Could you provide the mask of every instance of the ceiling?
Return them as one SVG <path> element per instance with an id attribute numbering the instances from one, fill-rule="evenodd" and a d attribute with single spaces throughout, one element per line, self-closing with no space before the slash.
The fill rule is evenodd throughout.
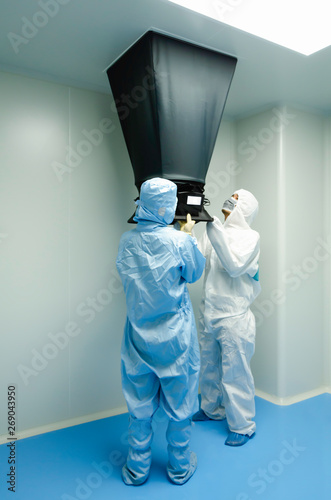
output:
<path id="1" fill-rule="evenodd" d="M 331 46 L 308 57 L 195 13 L 165 0 L 38 0 L 1 0 L 0 11 L 0 70 L 12 72 L 106 93 L 110 93 L 107 76 L 104 70 L 137 39 L 151 27 L 238 57 L 238 62 L 225 110 L 226 116 L 230 118 L 244 117 L 274 105 L 284 103 L 303 109 L 327 115 L 331 113 Z"/>

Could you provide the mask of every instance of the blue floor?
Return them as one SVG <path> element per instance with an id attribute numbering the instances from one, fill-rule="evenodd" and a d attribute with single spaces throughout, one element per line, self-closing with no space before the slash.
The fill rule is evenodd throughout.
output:
<path id="1" fill-rule="evenodd" d="M 111 500 L 170 500 L 214 499 L 220 500 L 331 500 L 331 394 L 325 394 L 291 406 L 280 407 L 256 397 L 257 417 L 257 435 L 240 449 L 223 446 L 228 431 L 225 422 L 199 422 L 194 425 L 191 446 L 198 456 L 198 469 L 190 481 L 182 486 L 173 485 L 167 479 L 165 469 L 167 459 L 165 435 L 166 422 L 161 413 L 156 413 L 155 434 L 153 445 L 153 461 L 149 481 L 140 487 L 128 487 L 122 483 L 120 472 L 127 450 L 128 414 L 120 415 L 16 442 L 17 473 L 16 478 L 16 493 L 8 492 L 5 477 L 8 471 L 8 446 L 0 445 L 0 498 L 19 500 L 72 500 L 76 499 Z"/>

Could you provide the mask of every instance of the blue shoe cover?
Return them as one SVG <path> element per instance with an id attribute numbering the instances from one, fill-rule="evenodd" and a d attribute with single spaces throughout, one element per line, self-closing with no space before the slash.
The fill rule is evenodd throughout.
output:
<path id="1" fill-rule="evenodd" d="M 253 437 L 255 433 L 250 436 L 246 434 L 241 434 L 233 432 L 230 432 L 225 442 L 225 445 L 232 446 L 241 446 L 245 444 Z"/>
<path id="2" fill-rule="evenodd" d="M 204 421 L 211 420 L 204 412 L 201 408 L 198 412 L 193 415 L 192 420 L 195 421 Z"/>
<path id="3" fill-rule="evenodd" d="M 129 469 L 128 468 L 126 464 L 125 464 L 122 469 L 122 478 L 123 482 L 127 485 L 132 485 L 137 486 L 142 484 L 145 483 L 148 478 L 149 474 L 143 476 L 136 474 Z"/>
<path id="4" fill-rule="evenodd" d="M 195 453 L 191 451 L 190 458 L 190 466 L 188 470 L 186 472 L 182 473 L 171 471 L 169 467 L 167 469 L 168 476 L 172 483 L 176 484 L 177 485 L 182 485 L 186 483 L 193 475 L 197 468 L 197 457 Z"/>

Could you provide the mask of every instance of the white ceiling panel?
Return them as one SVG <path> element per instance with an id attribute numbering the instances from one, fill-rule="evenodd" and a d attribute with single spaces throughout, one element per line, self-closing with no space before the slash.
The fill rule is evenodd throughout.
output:
<path id="1" fill-rule="evenodd" d="M 14 72 L 84 88 L 110 93 L 107 76 L 104 70 L 139 37 L 151 27 L 238 57 L 238 62 L 225 111 L 226 116 L 237 118 L 256 112 L 269 106 L 286 102 L 295 106 L 326 114 L 331 114 L 331 46 L 309 56 L 305 56 L 232 27 L 186 9 L 166 0 L 0 0 L 0 70 Z"/>

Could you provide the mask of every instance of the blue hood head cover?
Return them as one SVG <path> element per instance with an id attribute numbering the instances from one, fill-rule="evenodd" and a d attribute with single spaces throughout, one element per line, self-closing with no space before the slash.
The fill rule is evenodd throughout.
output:
<path id="1" fill-rule="evenodd" d="M 135 222 L 142 223 L 152 222 L 164 225 L 172 224 L 174 218 L 177 205 L 177 188 L 176 184 L 169 180 L 161 178 L 154 178 L 146 181 L 142 184 L 140 191 L 140 199 L 136 201 L 137 209 L 133 219 Z"/>

